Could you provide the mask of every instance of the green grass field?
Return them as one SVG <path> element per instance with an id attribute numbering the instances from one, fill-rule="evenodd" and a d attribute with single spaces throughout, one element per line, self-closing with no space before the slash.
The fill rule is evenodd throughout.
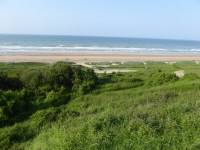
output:
<path id="1" fill-rule="evenodd" d="M 93 79 L 88 79 L 86 68 L 74 68 L 74 80 L 70 83 L 74 84 L 69 88 L 67 84 L 59 87 L 57 83 L 60 79 L 60 74 L 56 74 L 59 78 L 55 78 L 55 82 L 50 89 L 48 83 L 53 80 L 45 80 L 45 84 L 41 84 L 37 86 L 31 84 L 33 93 L 34 94 L 28 97 L 33 98 L 30 109 L 20 112 L 18 116 L 7 118 L 7 123 L 1 120 L 0 137 L 0 149 L 26 150 L 61 150 L 72 149 L 76 150 L 91 149 L 114 149 L 118 150 L 125 149 L 134 149 L 141 150 L 145 149 L 152 150 L 159 149 L 169 150 L 200 149 L 200 65 L 193 62 L 177 62 L 174 64 L 169 64 L 162 62 L 146 62 L 146 64 L 138 62 L 126 62 L 122 64 L 114 65 L 107 64 L 109 68 L 138 70 L 137 72 L 102 74 L 97 74 L 95 86 L 91 86 L 86 83 L 92 83 Z M 20 82 L 24 83 L 21 87 L 16 90 L 10 89 L 2 89 L 0 94 L 4 95 L 13 92 L 20 97 L 19 95 L 30 88 L 25 85 L 29 85 L 28 80 L 32 81 L 32 78 L 25 78 L 23 73 L 28 71 L 47 70 L 53 65 L 38 63 L 18 63 L 14 65 L 5 63 L 0 63 L 0 73 L 8 72 L 8 77 L 17 74 Z M 183 78 L 179 79 L 174 73 L 174 71 L 179 71 L 184 70 L 186 74 Z M 0 103 L 0 115 L 4 110 L 5 104 Z M 53 71 L 58 70 L 59 73 L 63 71 L 63 68 L 59 69 L 56 65 Z M 104 63 L 92 65 L 100 67 Z M 69 94 L 71 94 L 71 98 L 65 102 Z M 73 89 L 81 84 L 77 91 Z M 42 75 L 47 78 L 49 75 Z M 78 69 L 83 70 L 81 73 Z M 0 100 L 5 97 L 1 96 Z M 23 79 L 27 79 L 26 83 Z"/>

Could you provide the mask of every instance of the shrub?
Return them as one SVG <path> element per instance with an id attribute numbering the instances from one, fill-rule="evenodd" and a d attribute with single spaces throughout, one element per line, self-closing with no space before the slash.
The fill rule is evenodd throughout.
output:
<path id="1" fill-rule="evenodd" d="M 147 85 L 161 85 L 167 83 L 171 83 L 179 80 L 179 79 L 175 74 L 167 73 L 154 73 L 156 74 L 151 74 L 150 76 L 151 78 L 146 81 Z"/>
<path id="2" fill-rule="evenodd" d="M 27 71 L 22 73 L 20 77 L 20 79 L 24 86 L 25 87 L 29 89 L 37 89 L 38 87 L 43 85 L 47 83 L 48 81 L 48 79 L 44 76 L 45 72 L 46 71 L 41 72 L 40 70 L 34 70 L 32 71 Z"/>
<path id="3" fill-rule="evenodd" d="M 162 85 L 162 84 L 170 82 L 174 82 L 178 80 L 179 78 L 174 74 L 166 73 L 163 73 L 159 74 L 159 75 L 155 77 L 154 84 L 158 85 Z"/>
<path id="4" fill-rule="evenodd" d="M 5 90 L 16 90 L 21 88 L 22 86 L 22 85 L 19 79 L 19 76 L 18 76 L 14 74 L 9 74 L 8 76 L 8 73 L 4 72 L 0 72 L 0 89 Z"/>
<path id="5" fill-rule="evenodd" d="M 0 91 L 0 119 L 2 122 L 0 124 L 1 127 L 4 123 L 5 124 L 9 123 L 9 119 L 13 120 L 17 115 L 23 112 L 28 110 L 31 106 L 31 102 L 33 98 L 32 93 L 31 91 L 28 91 L 24 89 L 22 91 L 18 92 L 17 91 L 15 92 L 8 90 L 10 91 Z"/>
<path id="6" fill-rule="evenodd" d="M 182 79 L 185 80 L 193 80 L 200 79 L 200 76 L 199 78 L 198 74 L 194 73 L 188 73 L 184 75 Z"/>
<path id="7" fill-rule="evenodd" d="M 42 69 L 28 70 L 19 72 L 19 75 L 15 73 L 5 72 L 0 73 L 0 126 L 6 125 L 20 120 L 20 119 L 28 117 L 32 113 L 37 110 L 42 108 L 43 109 L 49 107 L 59 106 L 68 103 L 72 96 L 74 98 L 92 91 L 97 80 L 97 77 L 93 70 L 91 69 L 79 66 L 75 66 L 71 64 L 63 62 L 58 62 L 52 66 L 48 66 Z M 21 88 L 17 87 L 19 81 Z M 14 89 L 18 89 L 18 91 L 14 91 Z M 35 107 L 31 109 L 31 106 L 35 106 Z M 26 113 L 27 110 L 30 113 Z"/>
<path id="8" fill-rule="evenodd" d="M 45 103 L 47 103 L 54 106 L 58 106 L 64 104 L 66 104 L 70 99 L 70 93 L 68 93 L 66 89 L 63 87 L 61 87 L 58 92 L 56 92 L 53 90 L 47 94 L 45 101 L 44 99 Z"/>
<path id="9" fill-rule="evenodd" d="M 67 63 L 62 63 L 60 62 L 55 64 L 51 67 L 41 71 L 42 70 L 36 70 L 23 72 L 20 77 L 20 79 L 23 84 L 26 88 L 38 91 L 39 88 L 40 90 L 40 87 L 47 87 L 49 93 L 50 90 L 56 90 L 63 86 L 63 87 L 71 89 L 77 89 L 72 87 L 75 86 L 73 87 L 81 86 L 85 82 L 89 82 L 88 86 L 84 86 L 86 87 L 94 85 L 97 79 L 97 77 L 93 70 L 92 69 L 88 69 L 78 66 L 74 66 Z M 90 90 L 85 90 L 88 91 Z"/>

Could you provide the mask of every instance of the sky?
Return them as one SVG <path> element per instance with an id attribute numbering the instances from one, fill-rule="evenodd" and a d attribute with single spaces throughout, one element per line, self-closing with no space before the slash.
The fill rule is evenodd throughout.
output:
<path id="1" fill-rule="evenodd" d="M 170 39 L 200 40 L 200 0 L 56 0 L 0 0 L 0 34 L 33 34 L 56 35 L 72 35 L 95 36 L 128 37 L 153 38 Z"/>

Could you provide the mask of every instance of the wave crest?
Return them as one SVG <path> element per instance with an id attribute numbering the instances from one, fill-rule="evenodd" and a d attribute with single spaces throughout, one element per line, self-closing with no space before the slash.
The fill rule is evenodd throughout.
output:
<path id="1" fill-rule="evenodd" d="M 153 53 L 192 53 L 200 53 L 200 49 L 172 49 L 154 48 L 144 48 L 126 47 L 88 47 L 81 47 L 79 46 L 69 47 L 62 45 L 57 45 L 59 46 L 51 47 L 46 47 L 28 46 L 0 46 L 0 53 L 15 52 L 31 52 L 42 51 L 61 52 L 70 52 L 74 51 L 81 52 L 129 52 Z"/>

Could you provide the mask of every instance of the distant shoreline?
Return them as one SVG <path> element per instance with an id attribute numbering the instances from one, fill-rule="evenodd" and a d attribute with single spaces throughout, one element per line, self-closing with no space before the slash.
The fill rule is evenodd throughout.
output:
<path id="1" fill-rule="evenodd" d="M 144 53 L 126 52 L 92 52 L 94 51 L 88 52 L 81 52 L 77 51 L 71 52 L 64 52 L 46 51 L 38 51 L 34 52 L 12 52 L 0 53 L 0 56 L 130 56 L 134 57 L 143 56 L 148 56 L 165 57 L 169 57 L 173 56 L 180 57 L 186 56 L 186 57 L 200 56 L 200 54 L 179 54 L 161 53 Z"/>
<path id="2" fill-rule="evenodd" d="M 94 62 L 115 62 L 136 61 L 185 61 L 200 60 L 200 54 L 170 54 L 150 53 L 129 53 L 109 52 L 49 52 L 46 51 L 42 52 L 25 52 L 9 53 L 9 55 L 0 55 L 0 62 L 47 62 L 51 63 L 59 61 L 68 61 L 77 63 Z"/>
<path id="3" fill-rule="evenodd" d="M 200 41 L 188 40 L 176 40 L 164 39 L 142 38 L 136 38 L 114 37 L 101 37 L 79 36 L 62 36 L 40 35 L 0 35 L 0 56 L 5 55 L 22 55 L 22 53 L 25 55 L 36 55 L 40 54 L 36 52 L 42 52 L 42 55 L 46 55 L 50 55 L 49 51 L 50 52 L 58 55 L 62 53 L 64 55 L 68 55 L 73 52 L 84 53 L 84 52 L 95 53 L 97 52 L 102 53 L 108 52 L 115 53 L 149 53 L 153 54 L 157 53 L 162 54 L 200 54 Z"/>

